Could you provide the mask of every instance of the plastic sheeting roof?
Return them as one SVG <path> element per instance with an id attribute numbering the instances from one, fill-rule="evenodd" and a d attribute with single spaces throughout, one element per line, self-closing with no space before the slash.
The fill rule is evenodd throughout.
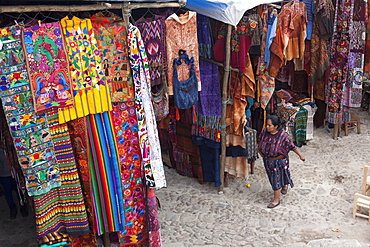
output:
<path id="1" fill-rule="evenodd" d="M 255 7 L 262 4 L 269 3 L 278 2 L 282 1 L 271 0 L 273 1 L 267 0 L 207 0 L 187 0 L 186 7 L 191 10 L 195 11 L 198 13 L 212 18 L 231 25 L 236 26 L 239 22 L 245 12 L 246 11 Z"/>

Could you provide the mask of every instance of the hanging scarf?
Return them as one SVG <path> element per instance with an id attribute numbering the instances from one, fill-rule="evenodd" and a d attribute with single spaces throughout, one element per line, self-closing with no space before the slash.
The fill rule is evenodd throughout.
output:
<path id="1" fill-rule="evenodd" d="M 343 105 L 344 85 L 347 81 L 348 77 L 348 60 L 351 36 L 350 35 L 350 24 L 353 17 L 354 0 L 337 0 L 336 3 L 334 34 L 331 44 L 330 73 L 328 86 L 330 89 L 327 99 L 327 111 L 326 118 L 329 123 L 340 124 L 346 122 L 344 118 L 348 119 L 349 112 L 345 113 Z"/>
<path id="2" fill-rule="evenodd" d="M 261 48 L 261 54 L 258 65 L 258 70 L 257 75 L 258 81 L 260 88 L 260 92 L 259 90 L 260 95 L 257 95 L 257 99 L 261 102 L 261 106 L 264 110 L 265 109 L 273 94 L 275 87 L 275 80 L 273 77 L 269 76 L 268 70 L 264 61 L 264 57 L 266 44 L 266 37 L 268 30 L 268 14 L 267 7 L 263 13 L 263 17 L 264 27 L 262 31 Z"/>
<path id="3" fill-rule="evenodd" d="M 133 75 L 135 86 L 135 103 L 137 107 L 138 122 L 139 128 L 139 133 L 141 152 L 144 166 L 147 185 L 151 187 L 161 188 L 166 186 L 166 182 L 164 174 L 163 165 L 157 128 L 154 113 L 150 96 L 150 79 L 148 62 L 142 39 L 139 30 L 134 26 L 130 24 L 128 34 L 128 42 L 130 49 L 130 65 L 133 71 Z"/>
<path id="4" fill-rule="evenodd" d="M 63 114 L 64 108 L 73 106 L 73 101 L 69 73 L 67 55 L 64 49 L 63 38 L 60 23 L 58 22 L 51 23 L 45 23 L 31 27 L 24 28 L 23 35 L 26 62 L 31 83 L 32 94 L 36 112 L 46 111 L 45 110 L 58 108 L 61 112 L 58 114 Z"/>
<path id="5" fill-rule="evenodd" d="M 60 123 L 66 122 L 74 119 L 78 117 L 82 117 L 91 114 L 100 113 L 112 110 L 111 101 L 108 84 L 106 80 L 102 66 L 102 58 L 100 52 L 97 47 L 97 42 L 95 38 L 90 19 L 80 19 L 76 17 L 70 18 L 66 17 L 61 20 L 61 23 L 65 39 L 68 49 L 68 55 L 70 66 L 70 71 L 72 79 L 72 84 L 75 106 L 74 108 L 70 108 L 68 114 L 64 114 L 64 116 L 59 118 Z"/>
<path id="6" fill-rule="evenodd" d="M 87 123 L 89 139 L 91 160 L 90 158 L 90 166 L 92 178 L 93 195 L 93 199 L 96 215 L 96 219 L 98 226 L 98 235 L 108 232 L 122 231 L 124 228 L 124 211 L 122 190 L 117 143 L 114 133 L 114 128 L 112 122 L 112 117 L 111 111 L 87 116 Z"/>
<path id="7" fill-rule="evenodd" d="M 3 106 L 15 147 L 17 151 L 18 159 L 25 177 L 27 189 L 29 196 L 40 195 L 49 191 L 53 188 L 59 187 L 61 183 L 59 169 L 55 156 L 54 149 L 45 114 L 35 115 L 31 94 L 31 90 L 24 60 L 24 55 L 21 44 L 21 28 L 19 25 L 0 29 L 1 56 L 0 61 L 0 94 Z"/>
<path id="8" fill-rule="evenodd" d="M 95 220 L 96 214 L 92 200 L 93 196 L 92 192 L 91 175 L 89 167 L 89 148 L 87 132 L 86 119 L 87 118 L 83 117 L 67 122 L 69 134 L 70 133 L 72 145 L 80 180 L 83 190 L 83 194 L 88 218 L 91 232 L 89 234 L 76 236 L 70 236 L 73 246 L 82 246 L 93 247 L 97 245 L 96 234 L 98 232 L 97 225 Z"/>
<path id="9" fill-rule="evenodd" d="M 36 230 L 39 237 L 44 236 L 49 233 L 60 230 L 64 230 L 70 235 L 83 235 L 89 233 L 90 230 L 84 201 L 80 184 L 80 180 L 76 165 L 69 133 L 66 124 L 59 124 L 57 110 L 54 109 L 47 112 L 47 120 L 50 127 L 51 137 L 55 150 L 56 158 L 60 171 L 62 185 L 58 188 L 54 189 L 46 194 L 34 197 L 34 203 L 36 222 Z"/>
<path id="10" fill-rule="evenodd" d="M 129 64 L 128 56 L 127 37 L 126 24 L 120 17 L 112 13 L 108 13 L 106 17 L 103 13 L 99 12 L 91 17 L 92 27 L 97 42 L 97 46 L 102 57 L 102 68 L 106 79 L 111 88 L 112 102 L 134 101 L 134 89 Z"/>
<path id="11" fill-rule="evenodd" d="M 351 23 L 349 32 L 351 37 L 349 50 L 348 65 L 348 78 L 344 86 L 344 92 L 343 105 L 350 107 L 360 107 L 362 99 L 362 92 L 363 70 L 364 65 L 365 43 L 367 16 L 367 2 L 358 0 L 356 0 L 355 5 L 353 17 Z"/>

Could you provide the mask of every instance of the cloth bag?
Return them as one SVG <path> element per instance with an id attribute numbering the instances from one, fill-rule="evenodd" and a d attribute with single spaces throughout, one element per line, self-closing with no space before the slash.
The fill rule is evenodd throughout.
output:
<path id="1" fill-rule="evenodd" d="M 189 59 L 187 53 L 180 53 L 179 59 L 173 59 L 173 78 L 174 98 L 175 104 L 177 108 L 182 109 L 188 109 L 194 105 L 198 102 L 198 82 L 195 71 L 194 66 L 194 58 Z M 189 78 L 184 81 L 179 81 L 178 77 L 177 66 L 182 64 L 182 59 L 186 65 L 190 65 L 189 74 Z"/>

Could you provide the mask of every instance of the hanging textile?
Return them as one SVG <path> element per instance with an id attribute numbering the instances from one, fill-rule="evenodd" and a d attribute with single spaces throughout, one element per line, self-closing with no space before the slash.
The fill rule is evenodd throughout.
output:
<path id="1" fill-rule="evenodd" d="M 150 77 L 148 67 L 148 62 L 142 39 L 139 31 L 137 27 L 130 24 L 128 34 L 128 43 L 130 48 L 129 52 L 130 56 L 130 65 L 133 71 L 133 75 L 135 88 L 135 102 L 137 109 L 138 122 L 141 153 L 145 170 L 145 177 L 148 186 L 152 187 L 161 188 L 166 186 L 166 182 L 164 173 L 159 140 L 156 121 L 150 96 Z"/>
<path id="2" fill-rule="evenodd" d="M 313 39 L 312 38 L 312 34 L 314 18 L 315 10 L 315 5 L 314 0 L 299 0 L 304 3 L 305 3 L 306 7 L 307 25 L 306 29 L 307 35 L 306 39 L 309 40 Z"/>
<path id="3" fill-rule="evenodd" d="M 233 29 L 231 36 L 231 67 L 238 68 L 240 72 L 246 72 L 246 58 L 250 48 L 252 44 L 252 39 L 255 29 L 257 28 L 258 22 L 254 20 L 244 16 L 240 21 L 235 29 Z M 227 25 L 223 24 L 219 32 L 218 38 L 215 43 L 213 47 L 214 56 L 216 61 L 223 63 L 225 59 L 225 55 L 226 33 Z"/>
<path id="4" fill-rule="evenodd" d="M 331 44 L 330 68 L 329 84 L 328 82 L 329 91 L 327 98 L 327 108 L 326 119 L 329 123 L 338 124 L 349 121 L 349 111 L 344 109 L 343 102 L 344 89 L 343 87 L 348 78 L 348 60 L 351 36 L 350 35 L 350 24 L 353 17 L 354 0 L 347 0 L 341 1 L 337 0 L 336 2 L 334 34 Z"/>
<path id="5" fill-rule="evenodd" d="M 200 59 L 199 65 L 200 63 L 200 73 L 202 84 L 202 91 L 199 92 L 199 101 L 197 109 L 204 116 L 221 116 L 222 111 L 221 100 L 221 96 L 220 83 L 218 75 L 218 66 L 209 62 Z"/>
<path id="6" fill-rule="evenodd" d="M 370 75 L 370 35 L 366 35 L 365 50 L 364 68 L 364 73 L 367 79 L 369 79 Z M 368 4 L 368 10 L 367 8 L 368 15 L 370 12 L 370 4 Z M 370 23 L 368 20 L 367 24 L 367 28 L 370 28 Z"/>
<path id="7" fill-rule="evenodd" d="M 246 122 L 245 114 L 245 110 L 247 105 L 246 97 L 241 95 L 241 83 L 237 72 L 231 71 L 231 79 L 229 80 L 229 84 L 228 89 L 229 87 L 228 97 L 230 101 L 231 99 L 232 104 L 227 104 L 226 109 L 226 132 L 229 134 L 242 135 L 244 126 Z"/>
<path id="8" fill-rule="evenodd" d="M 252 20 L 256 22 L 257 24 L 252 37 L 252 43 L 249 52 L 252 55 L 260 55 L 260 54 L 261 46 L 260 48 L 261 42 L 261 38 L 262 34 L 263 26 L 262 20 L 259 14 L 255 13 L 252 13 L 247 16 L 247 17 Z"/>
<path id="9" fill-rule="evenodd" d="M 99 12 L 91 17 L 92 28 L 97 42 L 97 48 L 99 49 L 102 60 L 102 68 L 106 79 L 111 89 L 112 102 L 134 101 L 134 89 L 128 60 L 127 37 L 126 25 L 121 18 L 113 13 L 109 12 L 105 15 L 101 12 Z"/>
<path id="10" fill-rule="evenodd" d="M 198 136 L 218 142 L 220 142 L 221 138 L 221 123 L 220 125 L 221 117 L 219 116 L 204 116 L 200 113 L 197 110 L 196 115 L 196 120 L 192 125 L 192 135 L 197 136 Z"/>
<path id="11" fill-rule="evenodd" d="M 329 58 L 328 53 L 327 42 L 325 38 L 320 34 L 319 20 L 319 16 L 316 16 L 313 27 L 311 45 L 311 60 L 310 75 L 309 73 L 310 79 L 310 86 L 314 88 L 310 90 L 310 92 L 314 91 L 314 95 L 321 95 L 324 91 L 324 82 L 325 82 L 322 78 L 326 70 L 329 66 Z M 328 7 L 332 11 L 334 10 L 330 0 L 328 0 Z M 324 100 L 324 96 L 319 98 L 320 100 Z"/>
<path id="12" fill-rule="evenodd" d="M 65 231 L 70 235 L 83 235 L 89 233 L 89 226 L 83 197 L 79 177 L 77 170 L 71 142 L 69 132 L 66 124 L 59 124 L 57 109 L 47 111 L 47 121 L 50 128 L 52 141 L 54 145 L 56 157 L 60 171 L 62 184 L 61 187 L 55 189 L 43 195 L 34 197 L 34 203 L 36 222 L 36 230 L 39 237 L 44 236 L 49 233 L 59 230 Z"/>
<path id="13" fill-rule="evenodd" d="M 251 98 L 255 98 L 256 85 L 255 76 L 252 65 L 249 53 L 246 56 L 246 70 L 242 75 L 240 79 L 241 80 L 242 88 L 241 95 L 246 96 Z"/>
<path id="14" fill-rule="evenodd" d="M 344 92 L 343 105 L 350 107 L 360 107 L 362 99 L 362 89 L 363 73 L 364 61 L 365 47 L 366 25 L 368 19 L 367 6 L 367 1 L 355 0 L 355 6 L 353 15 L 353 19 L 351 22 L 349 33 L 352 38 L 350 40 L 348 59 L 348 78 L 344 86 Z"/>
<path id="15" fill-rule="evenodd" d="M 225 172 L 226 172 L 233 176 L 248 179 L 249 175 L 249 172 L 247 160 L 249 156 L 244 132 L 243 135 L 237 136 L 238 135 L 228 134 L 226 136 L 226 153 L 225 168 Z"/>
<path id="16" fill-rule="evenodd" d="M 20 165 L 18 160 L 17 153 L 14 146 L 12 137 L 9 128 L 3 107 L 1 105 L 0 110 L 0 131 L 1 135 L 0 137 L 0 141 L 3 147 L 6 152 L 6 157 L 11 170 L 12 176 L 15 180 L 17 185 L 16 192 L 18 194 L 18 198 L 21 206 L 27 204 L 28 196 L 26 190 L 26 182 Z"/>
<path id="17" fill-rule="evenodd" d="M 64 47 L 61 27 L 59 22 L 54 22 L 52 23 L 45 23 L 30 27 L 24 28 L 23 33 L 24 48 L 31 88 L 36 112 L 41 112 L 50 109 L 56 108 L 60 111 L 66 111 L 65 107 L 69 107 L 73 106 L 73 102 L 67 56 Z M 63 112 L 58 113 L 63 115 Z"/>
<path id="18" fill-rule="evenodd" d="M 264 27 L 263 26 L 261 45 L 261 55 L 258 63 L 257 74 L 258 81 L 260 88 L 260 95 L 257 95 L 257 101 L 261 102 L 261 106 L 264 110 L 265 109 L 273 94 L 275 87 L 275 79 L 269 75 L 269 73 L 267 69 L 267 65 L 265 61 L 265 49 L 267 45 L 266 34 L 267 36 L 268 28 L 268 16 L 269 14 L 266 6 L 265 9 L 262 15 L 263 19 Z"/>
<path id="19" fill-rule="evenodd" d="M 299 144 L 299 142 L 306 142 L 306 133 L 308 114 L 308 110 L 303 107 L 304 106 L 299 106 L 300 110 L 296 113 L 295 118 L 295 140 L 297 144 L 298 146 Z"/>
<path id="20" fill-rule="evenodd" d="M 135 244 L 143 242 L 147 238 L 145 229 L 146 223 L 146 217 L 145 194 L 145 182 L 143 179 L 143 171 L 141 165 L 141 157 L 138 132 L 138 123 L 135 106 L 134 102 L 122 102 L 120 103 L 113 103 L 113 122 L 115 126 L 115 133 L 117 140 L 118 151 L 119 155 L 122 184 L 122 189 L 124 204 L 125 227 L 120 234 L 120 241 L 121 245 Z"/>
<path id="21" fill-rule="evenodd" d="M 277 11 L 273 13 L 273 10 L 269 10 L 264 16 L 265 21 L 266 23 L 264 27 L 265 28 L 267 28 L 267 30 L 262 29 L 262 33 L 267 37 L 263 37 L 263 34 L 262 37 L 266 40 L 264 41 L 265 45 L 264 49 L 263 50 L 261 45 L 261 49 L 263 52 L 264 57 L 262 61 L 264 61 L 267 65 L 268 68 L 270 61 L 270 47 L 273 41 L 273 39 L 276 35 L 277 21 Z M 265 34 L 263 33 L 266 32 Z"/>
<path id="22" fill-rule="evenodd" d="M 173 74 L 173 60 L 179 56 L 179 50 L 185 50 L 188 55 L 190 59 L 194 57 L 194 64 L 197 80 L 198 78 L 198 91 L 201 91 L 201 85 L 199 63 L 198 44 L 197 35 L 196 12 L 189 11 L 181 16 L 177 16 L 175 13 L 171 15 L 165 20 L 166 28 L 166 37 L 167 59 L 167 79 L 169 95 L 173 95 L 173 80 L 172 82 Z M 189 72 L 188 66 L 184 65 L 182 66 L 178 66 L 178 78 L 181 82 L 189 78 Z"/>
<path id="23" fill-rule="evenodd" d="M 162 247 L 161 235 L 160 228 L 160 224 L 158 218 L 158 204 L 154 189 L 148 189 L 147 194 L 148 219 L 149 219 L 148 227 L 149 241 L 149 247 Z"/>
<path id="24" fill-rule="evenodd" d="M 24 60 L 24 55 L 21 44 L 21 26 L 17 25 L 0 29 L 1 54 L 0 59 L 0 95 L 7 120 L 11 133 L 21 167 L 25 177 L 27 189 L 29 196 L 40 195 L 49 191 L 61 185 L 59 170 L 54 153 L 54 149 L 46 119 L 44 114 L 34 115 L 34 108 L 32 103 L 31 90 Z"/>
<path id="25" fill-rule="evenodd" d="M 193 144 L 199 146 L 201 163 L 202 164 L 203 180 L 205 182 L 214 182 L 214 186 L 217 187 L 221 185 L 220 176 L 220 162 L 221 146 L 220 142 L 216 142 L 212 140 L 206 139 L 202 137 L 197 136 L 193 136 Z"/>
<path id="26" fill-rule="evenodd" d="M 197 29 L 199 52 L 199 56 L 210 59 L 213 59 L 212 43 L 211 34 L 211 29 L 210 18 L 206 16 L 199 14 L 197 16 Z"/>
<path id="27" fill-rule="evenodd" d="M 121 178 L 117 145 L 112 120 L 111 112 L 107 112 L 103 113 L 95 114 L 87 116 L 87 123 L 89 139 L 91 160 L 90 169 L 92 169 L 91 176 L 92 174 L 93 200 L 96 213 L 95 212 L 98 228 L 98 235 L 102 235 L 103 233 L 121 231 L 124 229 L 124 211 Z"/>
<path id="28" fill-rule="evenodd" d="M 149 66 L 152 66 L 153 63 L 158 63 L 164 65 L 166 71 L 167 67 L 167 62 L 166 45 L 166 40 L 165 17 L 156 15 L 152 18 L 146 18 L 142 17 L 136 21 L 136 25 L 139 29 L 141 33 L 141 36 L 143 40 L 146 52 L 148 59 Z M 151 78 L 153 78 L 154 74 L 151 74 Z"/>
<path id="29" fill-rule="evenodd" d="M 70 70 L 72 81 L 72 85 L 75 107 L 73 108 L 69 108 L 68 114 L 59 117 L 59 122 L 61 123 L 69 121 L 78 117 L 82 117 L 91 114 L 100 113 L 112 110 L 110 93 L 109 92 L 109 86 L 105 78 L 104 71 L 102 67 L 103 63 L 100 52 L 97 47 L 97 42 L 94 36 L 90 19 L 80 19 L 76 17 L 72 17 L 72 20 L 65 16 L 61 21 L 63 32 L 68 49 L 68 55 L 70 66 Z"/>
<path id="30" fill-rule="evenodd" d="M 68 130 L 70 134 L 73 150 L 81 184 L 83 191 L 84 200 L 90 227 L 90 234 L 75 236 L 70 236 L 71 240 L 73 246 L 80 246 L 93 247 L 97 245 L 97 242 L 95 233 L 97 233 L 97 228 L 95 220 L 95 216 L 96 214 L 93 203 L 92 198 L 91 176 L 89 166 L 89 148 L 87 130 L 86 122 L 86 118 L 84 117 L 67 122 Z"/>

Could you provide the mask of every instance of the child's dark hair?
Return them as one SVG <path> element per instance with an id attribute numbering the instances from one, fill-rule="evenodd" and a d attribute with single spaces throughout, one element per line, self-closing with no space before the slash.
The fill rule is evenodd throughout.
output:
<path id="1" fill-rule="evenodd" d="M 285 121 L 281 119 L 278 115 L 275 115 L 271 114 L 273 115 L 268 115 L 266 120 L 266 122 L 269 118 L 274 126 L 278 126 L 278 130 L 282 129 L 285 125 Z"/>

